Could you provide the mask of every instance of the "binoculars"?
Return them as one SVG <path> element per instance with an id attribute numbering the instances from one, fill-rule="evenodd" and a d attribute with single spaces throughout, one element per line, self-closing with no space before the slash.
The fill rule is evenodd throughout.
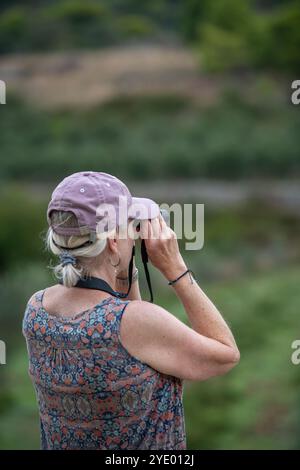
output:
<path id="1" fill-rule="evenodd" d="M 170 224 L 170 215 L 168 211 L 164 209 L 160 209 L 160 213 L 162 216 L 164 220 L 169 227 Z M 140 230 L 140 222 L 139 222 L 136 227 L 136 231 L 139 232 Z"/>

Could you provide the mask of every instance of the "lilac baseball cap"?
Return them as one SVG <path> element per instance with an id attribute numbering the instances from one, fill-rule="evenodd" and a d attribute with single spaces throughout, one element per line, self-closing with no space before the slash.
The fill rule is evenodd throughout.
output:
<path id="1" fill-rule="evenodd" d="M 47 219 L 48 223 L 56 233 L 63 235 L 89 235 L 91 241 L 95 241 L 97 237 L 96 234 L 110 230 L 122 224 L 126 224 L 129 218 L 139 220 L 152 219 L 158 216 L 160 212 L 159 206 L 152 199 L 137 197 L 133 197 L 125 184 L 114 176 L 103 172 L 86 171 L 75 173 L 63 179 L 53 191 L 47 210 Z M 68 211 L 72 212 L 76 217 L 78 222 L 77 226 L 65 227 L 51 222 L 50 215 L 52 210 Z"/>

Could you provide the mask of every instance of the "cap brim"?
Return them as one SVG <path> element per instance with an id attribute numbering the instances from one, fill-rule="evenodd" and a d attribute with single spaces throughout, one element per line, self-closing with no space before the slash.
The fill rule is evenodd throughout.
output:
<path id="1" fill-rule="evenodd" d="M 128 217 L 133 219 L 140 220 L 152 219 L 158 217 L 160 213 L 160 209 L 157 203 L 152 200 L 148 198 L 132 197 L 132 203 L 128 210 Z"/>

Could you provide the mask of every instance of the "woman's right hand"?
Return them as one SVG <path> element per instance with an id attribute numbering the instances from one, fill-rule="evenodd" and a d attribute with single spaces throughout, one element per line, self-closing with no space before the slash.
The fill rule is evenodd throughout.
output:
<path id="1" fill-rule="evenodd" d="M 185 271 L 187 268 L 179 249 L 176 233 L 168 226 L 161 215 L 151 220 L 147 220 L 141 221 L 141 230 L 140 234 L 141 238 L 145 240 L 145 244 L 149 260 L 168 280 L 173 280 Z"/>

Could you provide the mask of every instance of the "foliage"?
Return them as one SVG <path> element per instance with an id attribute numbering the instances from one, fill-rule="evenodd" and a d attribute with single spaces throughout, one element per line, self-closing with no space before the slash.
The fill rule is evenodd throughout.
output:
<path id="1" fill-rule="evenodd" d="M 202 62 L 203 66 L 211 71 L 217 72 L 218 71 L 222 72 L 230 70 L 234 67 L 237 69 L 239 68 L 246 67 L 249 62 L 249 56 L 245 39 L 240 35 L 234 32 L 221 29 L 209 23 L 202 26 L 201 33 L 200 51 L 202 55 Z"/>
<path id="2" fill-rule="evenodd" d="M 15 265 L 20 265 L 27 259 L 35 260 L 42 258 L 40 253 L 43 249 L 43 245 L 41 235 L 45 225 L 44 217 L 45 209 L 44 205 L 29 198 L 25 193 L 16 186 L 8 188 L 2 188 L 1 192 L 0 215 L 1 220 L 0 235 L 0 269 L 4 270 Z"/>
<path id="3" fill-rule="evenodd" d="M 63 0 L 59 2 L 44 1 L 37 3 L 28 1 L 24 7 L 23 2 L 14 1 L 11 5 L 0 6 L 3 11 L 0 17 L 0 53 L 20 51 L 84 48 L 91 48 L 123 43 L 127 40 L 134 38 L 152 37 L 158 31 L 173 29 L 176 22 L 176 12 L 180 3 L 176 0 L 157 0 L 150 2 L 141 3 L 134 0 L 121 1 L 117 0 L 112 1 L 106 0 L 88 0 L 84 2 L 77 0 Z"/>
<path id="4" fill-rule="evenodd" d="M 57 3 L 46 0 L 38 2 L 23 2 L 15 0 L 9 3 L 3 1 L 0 7 L 0 53 L 19 51 L 86 48 L 102 47 L 112 44 L 124 44 L 124 41 L 143 38 L 159 40 L 170 33 L 174 36 L 182 37 L 199 51 L 202 62 L 207 69 L 215 72 L 255 68 L 276 70 L 290 74 L 299 72 L 300 68 L 299 52 L 300 42 L 299 23 L 300 7 L 299 0 L 272 1 L 260 0 L 183 0 L 156 0 L 141 2 L 134 0 L 88 0 L 84 2 L 77 0 L 63 0 Z"/>
<path id="5" fill-rule="evenodd" d="M 18 44 L 22 43 L 28 32 L 29 25 L 28 24 L 25 10 L 21 7 L 17 6 L 10 9 L 6 12 L 0 16 L 0 52 L 3 52 L 9 50 L 14 42 Z"/>
<path id="6" fill-rule="evenodd" d="M 300 3 L 295 1 L 292 7 L 283 7 L 272 16 L 271 15 L 269 28 L 270 32 L 270 39 L 266 44 L 264 57 L 261 57 L 260 64 L 263 62 L 280 70 L 285 70 L 291 73 L 300 73 L 300 67 L 299 53 L 300 45 L 300 30 L 299 26 L 300 22 Z"/>
<path id="7" fill-rule="evenodd" d="M 221 178 L 280 177 L 296 176 L 300 174 L 298 149 L 299 145 L 299 112 L 291 106 L 270 101 L 263 91 L 259 93 L 257 103 L 238 100 L 231 95 L 215 106 L 203 109 L 178 98 L 150 98 L 124 99 L 86 110 L 45 112 L 10 99 L 10 105 L 0 109 L 6 116 L 1 121 L 0 145 L 2 154 L 1 173 L 2 179 L 53 181 L 65 174 L 86 169 L 116 173 L 116 176 L 132 179 L 207 177 Z"/>
<path id="8" fill-rule="evenodd" d="M 242 68 L 252 69 L 257 68 L 277 70 L 291 74 L 298 73 L 300 69 L 299 50 L 300 44 L 299 21 L 300 10 L 298 0 L 291 0 L 277 6 L 277 2 L 271 2 L 267 5 L 262 5 L 252 0 L 218 0 L 214 2 L 205 1 L 199 6 L 192 0 L 188 0 L 186 4 L 185 18 L 188 26 L 185 31 L 187 39 L 193 42 L 200 52 L 204 66 L 209 70 L 217 72 L 227 71 L 231 69 L 238 70 Z"/>
<path id="9" fill-rule="evenodd" d="M 148 36 L 152 33 L 155 28 L 154 23 L 150 20 L 148 18 L 137 15 L 123 15 L 116 19 L 116 23 L 117 29 L 125 36 L 130 37 L 135 36 L 139 37 Z"/>

